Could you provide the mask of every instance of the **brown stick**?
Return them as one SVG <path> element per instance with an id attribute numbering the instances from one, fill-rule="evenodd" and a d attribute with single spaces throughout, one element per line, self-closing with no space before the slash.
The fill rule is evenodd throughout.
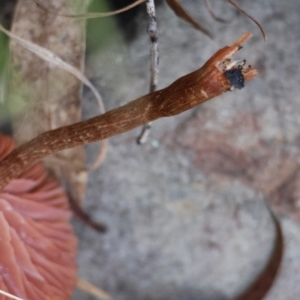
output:
<path id="1" fill-rule="evenodd" d="M 74 147 L 105 139 L 130 130 L 151 121 L 164 117 L 173 116 L 192 108 L 199 104 L 218 96 L 231 88 L 230 84 L 224 73 L 226 66 L 230 65 L 232 55 L 240 49 L 242 44 L 251 37 L 252 33 L 246 33 L 235 43 L 232 46 L 223 48 L 210 58 L 204 66 L 196 71 L 182 77 L 169 86 L 161 90 L 143 96 L 125 105 L 88 120 L 46 132 L 17 148 L 1 161 L 0 166 L 0 190 L 4 188 L 12 179 L 17 177 L 28 168 L 45 157 L 63 150 Z M 257 75 L 256 69 L 244 69 L 243 73 L 245 80 L 249 80 Z"/>

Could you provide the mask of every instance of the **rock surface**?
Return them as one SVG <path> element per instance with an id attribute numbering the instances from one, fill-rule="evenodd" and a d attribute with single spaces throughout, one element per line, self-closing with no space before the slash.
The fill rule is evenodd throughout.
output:
<path id="1" fill-rule="evenodd" d="M 225 24 L 212 21 L 202 1 L 180 1 L 188 11 L 211 30 L 216 39 L 211 40 L 177 18 L 164 3 L 157 7 L 160 59 L 159 88 L 163 88 L 179 77 L 198 68 L 219 48 L 230 44 L 244 32 L 252 31 L 254 36 L 239 55 L 260 70 L 260 78 L 248 83 L 243 90 L 230 92 L 195 109 L 173 118 L 165 118 L 154 123 L 149 143 L 143 146 L 136 145 L 135 140 L 139 133 L 138 129 L 111 139 L 107 158 L 99 169 L 91 173 L 85 201 L 85 208 L 96 220 L 105 222 L 110 230 L 104 235 L 100 235 L 76 222 L 76 231 L 80 239 L 78 263 L 80 276 L 106 291 L 116 300 L 138 299 L 161 300 L 194 299 L 217 300 L 232 299 L 247 287 L 262 269 L 273 247 L 274 229 L 264 199 L 280 217 L 286 241 L 286 250 L 280 275 L 266 300 L 294 300 L 300 297 L 300 249 L 299 150 L 299 83 L 300 75 L 298 62 L 300 33 L 299 29 L 300 7 L 297 0 L 252 2 L 244 0 L 238 3 L 262 24 L 269 40 L 266 45 L 256 25 L 224 1 L 212 1 L 215 13 L 230 22 Z M 111 32 L 110 38 L 103 41 L 97 51 L 88 51 L 87 72 L 102 93 L 107 110 L 116 107 L 147 93 L 149 80 L 149 40 L 146 34 L 147 18 L 142 9 L 136 17 L 137 35 L 129 43 L 123 40 L 121 31 L 117 31 L 115 26 L 107 27 Z M 85 91 L 84 118 L 96 115 L 97 105 L 90 93 Z M 93 298 L 80 291 L 75 291 L 72 300 L 85 300 Z M 87 150 L 90 160 L 97 155 L 97 146 L 88 146 Z"/>

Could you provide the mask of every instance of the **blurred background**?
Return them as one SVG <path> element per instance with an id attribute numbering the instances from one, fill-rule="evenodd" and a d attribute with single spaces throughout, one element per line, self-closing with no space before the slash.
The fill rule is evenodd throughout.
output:
<path id="1" fill-rule="evenodd" d="M 117 300 L 141 299 L 154 300 L 220 300 L 233 299 L 253 281 L 264 267 L 274 246 L 274 226 L 265 203 L 277 214 L 283 228 L 286 248 L 280 275 L 265 300 L 296 300 L 300 295 L 299 279 L 300 275 L 300 158 L 299 101 L 300 5 L 298 0 L 237 1 L 240 6 L 263 26 L 267 36 L 266 44 L 258 27 L 224 0 L 212 0 L 211 5 L 214 13 L 227 22 L 222 24 L 211 18 L 203 1 L 181 0 L 180 2 L 190 14 L 214 35 L 211 39 L 178 18 L 164 1 L 156 1 L 160 56 L 158 89 L 164 88 L 178 78 L 201 67 L 211 55 L 221 48 L 232 43 L 246 31 L 251 31 L 253 36 L 235 58 L 244 60 L 259 70 L 260 76 L 247 84 L 244 89 L 227 93 L 179 116 L 161 119 L 154 123 L 148 142 L 144 145 L 137 145 L 136 140 L 141 128 L 110 139 L 106 158 L 100 167 L 89 175 L 84 207 L 93 218 L 108 225 L 107 233 L 100 235 L 75 220 L 74 224 L 79 240 L 79 276 L 101 288 Z M 150 43 L 146 31 L 148 20 L 145 2 L 130 11 L 115 17 L 91 20 L 87 23 L 86 74 L 102 95 L 106 110 L 110 110 L 148 93 L 150 78 Z M 91 91 L 83 89 L 82 114 L 84 120 L 98 114 L 98 106 Z M 120 8 L 133 1 L 115 1 L 93 0 L 89 11 L 102 11 Z M 98 146 L 86 146 L 87 162 L 92 162 L 97 155 Z M 76 289 L 72 300 L 93 300 L 91 296 Z M 0 68 L 4 68 L 6 38 L 0 37 L 1 55 Z M 3 128 L 9 127 L 9 122 L 1 122 Z"/>

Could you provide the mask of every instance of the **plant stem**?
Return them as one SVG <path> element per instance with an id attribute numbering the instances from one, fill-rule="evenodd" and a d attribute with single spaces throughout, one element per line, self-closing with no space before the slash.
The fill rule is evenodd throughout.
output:
<path id="1" fill-rule="evenodd" d="M 150 93 L 155 91 L 157 86 L 158 78 L 158 64 L 159 60 L 158 43 L 158 35 L 156 17 L 154 0 L 147 0 L 146 2 L 147 12 L 149 17 L 149 21 L 148 25 L 147 32 L 150 38 L 151 45 L 150 50 L 150 86 L 149 91 Z M 142 144 L 146 143 L 146 142 L 151 130 L 152 122 L 149 122 L 143 126 L 140 136 L 137 139 L 138 144 Z"/>
<path id="2" fill-rule="evenodd" d="M 130 130 L 136 127 L 163 117 L 175 116 L 202 103 L 220 95 L 231 88 L 230 83 L 224 74 L 226 67 L 231 60 L 231 56 L 240 49 L 242 44 L 251 37 L 251 33 L 246 33 L 235 43 L 220 50 L 208 60 L 203 67 L 191 73 L 180 78 L 169 86 L 161 90 L 143 96 L 125 105 L 88 120 L 42 133 L 32 140 L 24 144 L 17 148 L 1 161 L 0 166 L 0 191 L 13 179 L 17 177 L 28 168 L 45 157 L 66 149 L 105 139 Z M 242 70 L 245 81 L 249 80 L 253 78 L 257 75 L 257 70 L 248 68 Z"/>

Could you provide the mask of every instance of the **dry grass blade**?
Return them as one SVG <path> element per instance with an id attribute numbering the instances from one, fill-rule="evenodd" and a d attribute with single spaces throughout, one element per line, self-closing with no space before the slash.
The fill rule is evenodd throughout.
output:
<path id="1" fill-rule="evenodd" d="M 231 0 L 225 0 L 229 3 L 242 13 L 252 20 L 259 28 L 263 36 L 265 43 L 267 39 L 267 38 L 265 33 L 262 27 L 258 21 L 257 21 L 244 10 L 237 4 Z"/>
<path id="2" fill-rule="evenodd" d="M 104 233 L 107 231 L 107 227 L 103 224 L 99 222 L 94 221 L 89 215 L 89 214 L 84 211 L 79 202 L 76 198 L 77 195 L 74 194 L 74 192 L 69 186 L 67 182 L 64 182 L 64 186 L 67 193 L 70 206 L 75 216 L 82 222 L 89 227 L 95 230 L 100 233 Z"/>
<path id="3" fill-rule="evenodd" d="M 92 171 L 99 167 L 105 158 L 108 151 L 108 140 L 106 139 L 107 140 L 103 140 L 99 151 L 97 156 L 94 162 L 89 166 L 88 167 L 88 171 Z"/>
<path id="4" fill-rule="evenodd" d="M 211 7 L 210 2 L 209 0 L 204 0 L 208 11 L 212 18 L 219 22 L 226 23 L 228 22 L 223 19 L 217 16 L 216 16 Z"/>
<path id="5" fill-rule="evenodd" d="M 116 15 L 122 13 L 131 9 L 146 1 L 147 0 L 138 0 L 127 6 L 121 9 L 120 9 L 110 12 L 102 13 L 104 12 L 95 13 L 75 14 L 59 14 L 52 12 L 44 6 L 39 3 L 35 0 L 33 0 L 36 4 L 39 7 L 45 11 L 50 14 L 54 14 L 58 16 L 73 18 L 80 19 L 88 19 L 104 17 L 108 17 Z"/>
<path id="6" fill-rule="evenodd" d="M 78 278 L 77 281 L 77 287 L 82 290 L 93 296 L 97 297 L 98 299 L 105 300 L 112 300 L 112 297 L 104 291 L 93 285 L 80 278 Z"/>
<path id="7" fill-rule="evenodd" d="M 82 81 L 70 73 L 58 67 L 54 67 L 48 62 L 38 57 L 33 53 L 25 49 L 15 41 L 11 40 L 9 50 L 9 59 L 8 82 L 6 92 L 6 101 L 12 116 L 13 135 L 16 143 L 20 145 L 45 131 L 82 121 Z M 79 71 L 84 74 L 84 61 L 86 46 L 86 21 L 57 17 L 46 13 L 42 10 L 31 0 L 18 0 L 14 13 L 12 25 L 10 32 L 15 35 L 49 50 Z M 84 148 L 78 147 L 45 159 L 43 162 L 58 180 L 67 182 L 78 200 L 81 203 L 86 190 L 88 178 Z M 86 12 L 87 1 L 77 0 L 56 0 L 52 1 L 44 0 L 37 0 L 55 11 L 61 13 L 82 13 Z"/>
<path id="8" fill-rule="evenodd" d="M 130 130 L 151 121 L 164 117 L 174 116 L 183 112 L 220 95 L 233 87 L 224 73 L 228 65 L 234 67 L 234 63 L 231 59 L 234 54 L 241 49 L 241 45 L 247 41 L 252 35 L 248 32 L 241 36 L 235 43 L 230 46 L 226 46 L 218 51 L 199 69 L 178 79 L 169 86 L 163 89 L 143 96 L 120 107 L 88 120 L 42 133 L 32 140 L 18 147 L 0 162 L 0 189 L 4 188 L 12 179 L 17 177 L 26 169 L 45 157 L 63 150 L 101 140 Z M 245 81 L 253 79 L 259 73 L 253 68 L 245 68 L 240 71 Z"/>
<path id="9" fill-rule="evenodd" d="M 55 66 L 64 70 L 72 74 L 76 77 L 92 90 L 99 104 L 100 109 L 101 113 L 104 113 L 104 107 L 103 103 L 102 98 L 96 89 L 92 84 L 85 76 L 85 75 L 74 67 L 64 61 L 52 52 L 38 45 L 21 38 L 12 33 L 4 28 L 0 24 L 0 30 L 9 36 L 13 40 L 42 59 L 50 63 Z"/>
<path id="10" fill-rule="evenodd" d="M 170 8 L 174 11 L 176 15 L 185 21 L 193 26 L 193 27 L 207 35 L 211 38 L 212 38 L 212 34 L 205 28 L 200 24 L 193 19 L 186 11 L 182 6 L 177 0 L 166 0 L 166 1 Z"/>
<path id="11" fill-rule="evenodd" d="M 20 300 L 25 300 L 23 299 L 18 297 L 6 292 L 2 290 L 0 290 L 0 294 L 1 294 L 11 299 Z"/>
<path id="12" fill-rule="evenodd" d="M 284 249 L 284 241 L 281 226 L 279 222 L 276 217 L 271 210 L 269 210 L 273 220 L 275 227 L 275 236 L 276 234 L 275 241 L 273 251 L 271 255 L 267 264 L 261 273 L 257 278 L 250 286 L 247 290 L 234 300 L 262 300 L 266 295 L 272 286 L 278 274 L 282 261 Z"/>
<path id="13" fill-rule="evenodd" d="M 69 64 L 65 62 L 59 57 L 49 50 L 42 47 L 38 45 L 26 40 L 19 37 L 7 30 L 0 25 L 0 30 L 9 36 L 13 40 L 42 59 L 63 70 L 70 73 L 80 80 L 84 84 L 91 89 L 98 103 L 100 112 L 102 115 L 105 111 L 103 101 L 101 96 L 97 90 L 84 74 L 74 67 Z M 107 149 L 107 145 L 108 141 L 103 139 L 101 150 L 100 148 L 99 154 L 95 161 L 89 169 L 89 170 L 93 170 L 97 168 L 101 163 L 106 155 Z"/>

